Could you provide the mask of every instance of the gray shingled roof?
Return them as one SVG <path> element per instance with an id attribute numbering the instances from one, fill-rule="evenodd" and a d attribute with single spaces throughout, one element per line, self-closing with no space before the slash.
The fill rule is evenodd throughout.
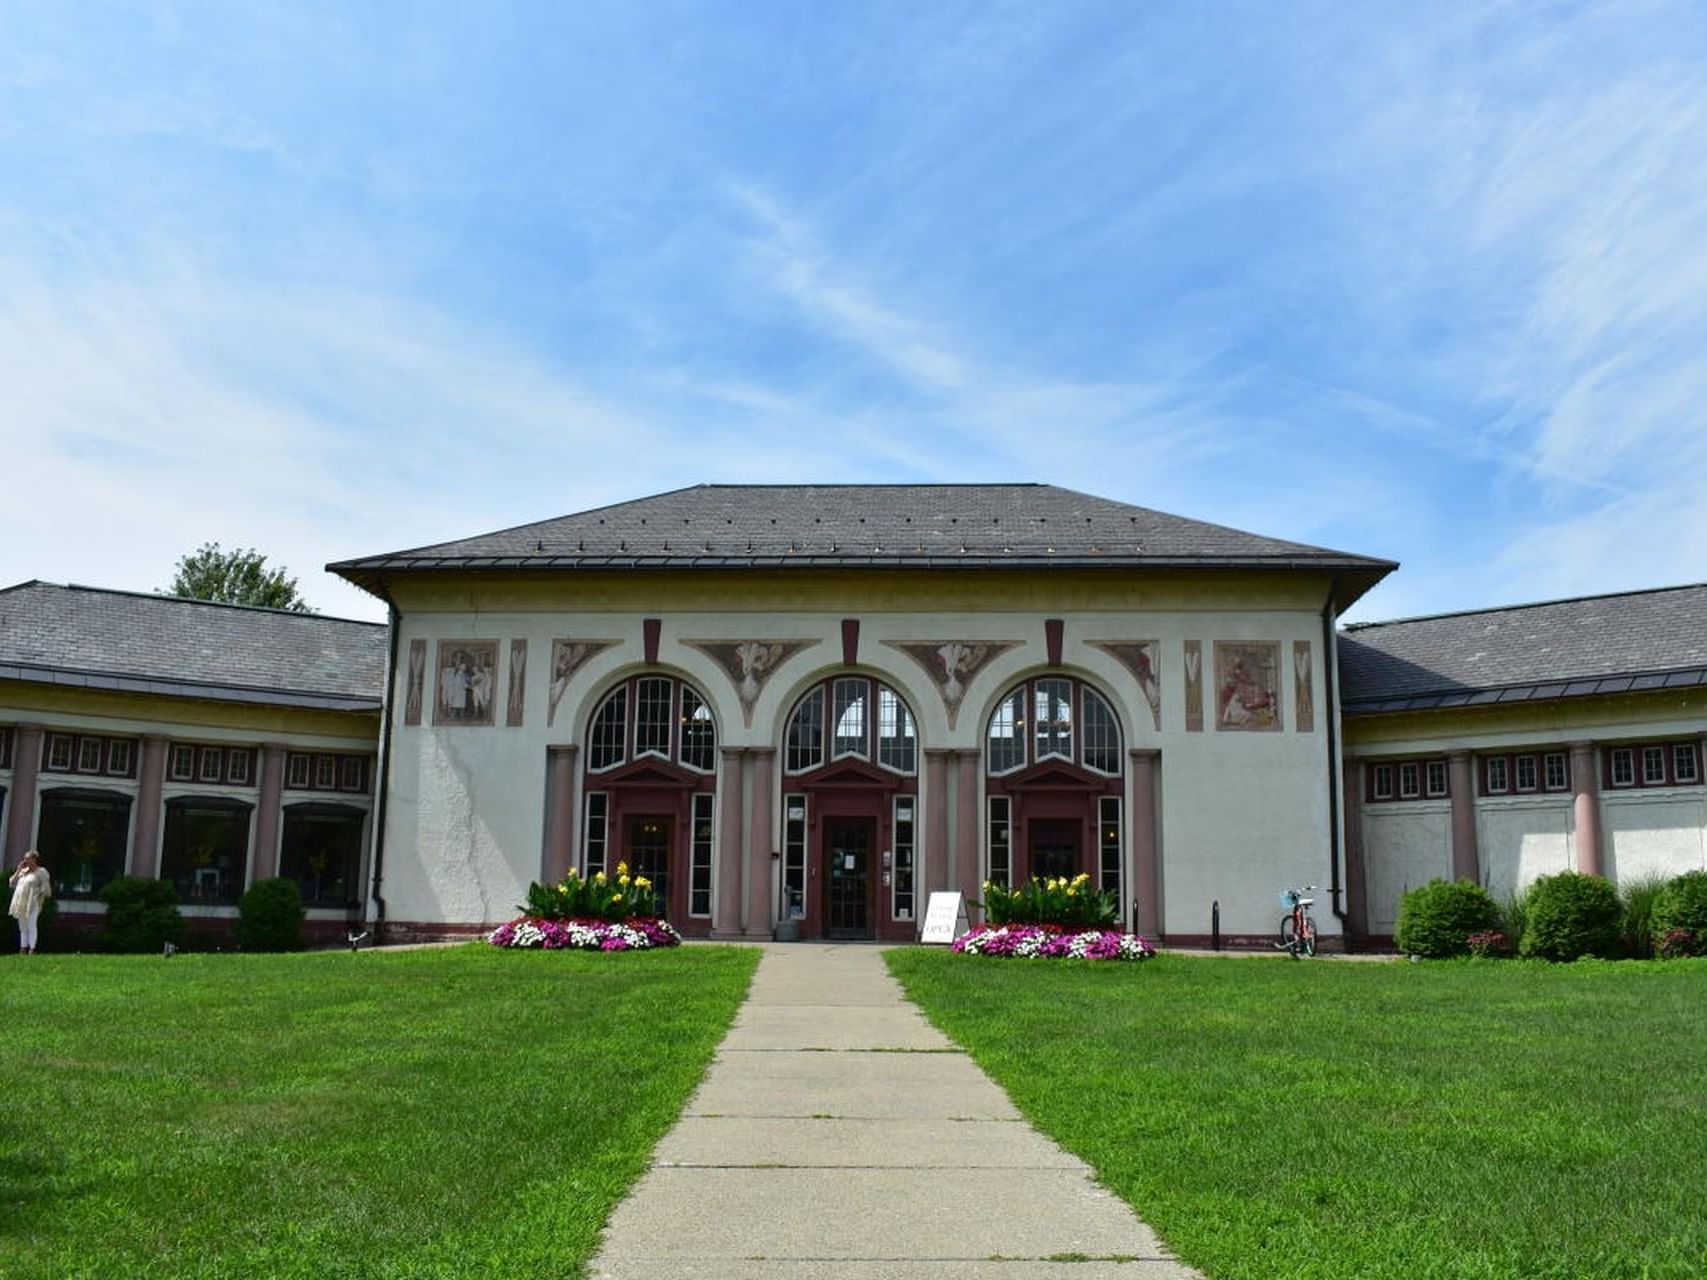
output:
<path id="1" fill-rule="evenodd" d="M 1408 710 L 1707 685 L 1707 588 L 1705 584 L 1345 627 L 1338 640 L 1343 706 L 1347 712 Z"/>
<path id="2" fill-rule="evenodd" d="M 350 711 L 377 711 L 383 696 L 388 629 L 383 625 L 273 610 L 33 581 L 0 591 L 0 678 L 71 686 Z"/>
<path id="3" fill-rule="evenodd" d="M 328 568 L 370 589 L 387 573 L 448 569 L 519 570 L 691 568 L 804 568 L 1052 566 L 1130 568 L 1178 567 L 1326 569 L 1358 578 L 1354 597 L 1395 567 L 1393 563 L 1247 533 L 1046 485 L 702 485 L 456 541 L 331 564 Z"/>

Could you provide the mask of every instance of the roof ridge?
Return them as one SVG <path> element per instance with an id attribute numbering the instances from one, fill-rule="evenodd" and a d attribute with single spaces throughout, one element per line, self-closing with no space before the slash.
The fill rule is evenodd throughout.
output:
<path id="1" fill-rule="evenodd" d="M 156 591 L 150 592 L 131 589 L 103 587 L 78 583 L 59 583 L 37 578 L 3 589 L 2 593 L 32 587 L 134 598 L 168 603 L 201 606 L 250 612 L 384 629 L 389 624 L 325 614 L 314 611 L 301 611 L 268 606 L 208 600 Z"/>
<path id="2" fill-rule="evenodd" d="M 1341 631 L 1348 634 L 1368 630 L 1415 623 L 1542 608 L 1673 592 L 1707 589 L 1707 582 L 1679 584 L 1623 591 L 1567 597 L 1474 609 L 1456 610 L 1375 621 L 1347 623 L 1342 625 Z"/>

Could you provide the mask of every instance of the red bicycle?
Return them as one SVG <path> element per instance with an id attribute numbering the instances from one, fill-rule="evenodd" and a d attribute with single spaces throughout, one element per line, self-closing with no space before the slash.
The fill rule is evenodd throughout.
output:
<path id="1" fill-rule="evenodd" d="M 1315 899 L 1303 895 L 1316 890 L 1317 886 L 1307 886 L 1295 889 L 1291 888 L 1283 890 L 1280 895 L 1282 905 L 1288 908 L 1288 914 L 1282 917 L 1280 928 L 1280 941 L 1275 944 L 1277 949 L 1286 952 L 1296 959 L 1317 954 L 1317 929 L 1309 910 Z"/>

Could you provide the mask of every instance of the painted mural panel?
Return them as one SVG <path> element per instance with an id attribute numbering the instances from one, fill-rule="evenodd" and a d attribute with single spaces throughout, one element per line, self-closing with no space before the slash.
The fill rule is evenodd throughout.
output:
<path id="1" fill-rule="evenodd" d="M 1012 641 L 959 640 L 940 641 L 933 640 L 920 642 L 883 641 L 884 644 L 905 654 L 927 672 L 942 698 L 949 728 L 954 729 L 966 691 L 978 674 L 1003 654 L 1017 647 L 1022 642 Z"/>
<path id="2" fill-rule="evenodd" d="M 1216 729 L 1223 731 L 1272 731 L 1282 728 L 1279 688 L 1280 676 L 1280 643 L 1271 641 L 1216 641 L 1214 645 L 1216 701 Z"/>
<path id="3" fill-rule="evenodd" d="M 494 721 L 494 693 L 496 678 L 498 644 L 497 640 L 442 640 L 438 642 L 433 724 L 438 725 L 492 725 Z"/>
<path id="4" fill-rule="evenodd" d="M 506 715 L 506 727 L 518 727 L 524 724 L 525 702 L 525 687 L 528 641 L 524 638 L 511 640 Z"/>
<path id="5" fill-rule="evenodd" d="M 1299 732 L 1314 732 L 1314 713 L 1311 642 L 1307 640 L 1295 640 L 1292 647 L 1294 687 L 1295 727 Z"/>
<path id="6" fill-rule="evenodd" d="M 424 682 L 426 663 L 426 640 L 418 638 L 411 640 L 409 648 L 407 686 L 404 721 L 406 726 L 419 726 L 422 722 L 424 698 Z"/>
<path id="7" fill-rule="evenodd" d="M 1202 642 L 1198 640 L 1185 640 L 1184 645 L 1185 713 L 1187 730 L 1195 732 L 1204 730 L 1202 678 Z"/>
<path id="8" fill-rule="evenodd" d="M 683 644 L 705 653 L 725 671 L 734 687 L 741 706 L 746 727 L 751 728 L 754 708 L 763 689 L 777 669 L 796 654 L 819 643 L 817 639 L 801 640 L 758 640 L 734 641 L 682 640 Z"/>
<path id="9" fill-rule="evenodd" d="M 1155 640 L 1134 641 L 1087 641 L 1091 646 L 1105 651 L 1122 663 L 1133 675 L 1151 711 L 1155 731 L 1161 731 L 1161 699 L 1159 679 L 1160 665 L 1160 643 Z"/>

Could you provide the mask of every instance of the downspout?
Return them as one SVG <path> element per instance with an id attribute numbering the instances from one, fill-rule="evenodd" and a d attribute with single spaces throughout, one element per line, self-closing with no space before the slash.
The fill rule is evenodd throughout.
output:
<path id="1" fill-rule="evenodd" d="M 372 856 L 370 899 L 374 907 L 372 923 L 374 945 L 382 944 L 385 924 L 386 906 L 382 893 L 384 848 L 390 786 L 391 745 L 394 711 L 395 678 L 400 641 L 400 612 L 383 586 L 375 590 L 387 603 L 389 615 L 388 653 L 384 694 Z"/>
<path id="2" fill-rule="evenodd" d="M 1337 696 L 1337 640 L 1334 628 L 1334 603 L 1340 582 L 1337 576 L 1332 579 L 1329 593 L 1321 612 L 1323 641 L 1327 752 L 1330 811 L 1330 889 L 1332 914 L 1340 922 L 1342 937 L 1346 936 L 1350 916 L 1342 904 L 1341 860 L 1343 855 L 1341 771 L 1338 755 L 1339 715 Z"/>

